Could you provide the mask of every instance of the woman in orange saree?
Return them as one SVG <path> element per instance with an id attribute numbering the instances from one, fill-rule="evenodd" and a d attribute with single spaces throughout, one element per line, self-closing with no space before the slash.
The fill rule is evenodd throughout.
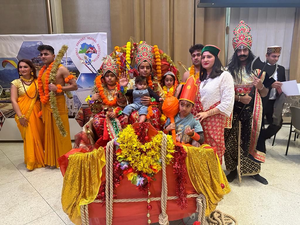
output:
<path id="1" fill-rule="evenodd" d="M 26 59 L 21 59 L 18 64 L 18 71 L 20 75 L 20 79 L 16 79 L 11 82 L 11 100 L 13 107 L 14 111 L 16 112 L 15 119 L 23 140 L 24 140 L 24 161 L 28 170 L 32 170 L 40 167 L 44 167 L 44 157 L 43 136 L 44 130 L 42 121 L 38 115 L 41 109 L 40 102 L 38 99 L 38 92 L 36 74 L 36 70 L 32 62 Z"/>

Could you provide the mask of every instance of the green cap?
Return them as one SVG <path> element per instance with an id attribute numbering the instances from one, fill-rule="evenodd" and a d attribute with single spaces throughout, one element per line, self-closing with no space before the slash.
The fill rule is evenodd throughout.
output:
<path id="1" fill-rule="evenodd" d="M 202 54 L 206 51 L 208 51 L 216 57 L 217 57 L 220 51 L 220 50 L 217 46 L 211 45 L 207 45 L 202 49 L 201 54 Z"/>

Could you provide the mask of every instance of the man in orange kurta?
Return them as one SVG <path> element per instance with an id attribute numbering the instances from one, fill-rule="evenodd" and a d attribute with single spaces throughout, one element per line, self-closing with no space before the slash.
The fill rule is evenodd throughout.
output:
<path id="1" fill-rule="evenodd" d="M 68 69 L 61 65 L 57 69 L 55 78 L 55 82 L 49 84 L 49 76 L 55 59 L 54 50 L 52 46 L 46 45 L 41 45 L 37 48 L 40 52 L 40 57 L 44 64 L 44 65 L 39 73 L 38 82 L 39 80 L 39 92 L 42 104 L 42 112 L 43 120 L 45 124 L 45 164 L 52 167 L 59 167 L 57 159 L 71 150 L 72 146 L 71 144 L 70 133 L 68 118 L 68 111 L 65 100 L 64 91 L 70 91 L 77 90 L 77 85 L 75 79 L 70 77 Z M 61 132 L 56 123 L 56 119 L 50 105 L 49 96 L 50 91 L 54 92 L 56 96 L 57 107 L 59 116 L 61 119 L 62 123 L 60 127 L 64 127 L 66 134 L 64 137 Z M 69 85 L 65 86 L 65 78 Z"/>

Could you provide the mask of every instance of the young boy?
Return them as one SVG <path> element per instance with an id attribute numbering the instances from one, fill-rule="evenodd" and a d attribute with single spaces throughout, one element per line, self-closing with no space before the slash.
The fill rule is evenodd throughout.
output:
<path id="1" fill-rule="evenodd" d="M 162 98 L 155 93 L 152 89 L 147 86 L 147 82 L 146 77 L 140 76 L 139 76 L 135 78 L 135 85 L 136 89 L 131 89 L 126 91 L 126 96 L 133 96 L 133 103 L 126 106 L 123 111 L 124 117 L 123 121 L 128 123 L 128 118 L 131 113 L 135 110 L 138 110 L 139 116 L 139 123 L 143 122 L 146 120 L 146 116 L 148 112 L 148 106 L 143 105 L 141 102 L 141 98 L 144 96 L 149 96 L 155 98 L 156 102 L 162 101 Z"/>
<path id="2" fill-rule="evenodd" d="M 170 124 L 170 119 L 167 120 L 164 131 L 165 133 L 169 133 L 172 129 L 176 129 L 177 141 L 186 144 L 191 144 L 193 140 L 199 143 L 199 144 L 203 144 L 204 140 L 202 127 L 199 121 L 195 119 L 191 112 L 194 105 L 196 94 L 198 90 L 195 80 L 196 79 L 192 76 L 188 78 L 188 79 L 182 90 L 179 101 L 179 113 L 175 117 L 175 123 Z M 197 144 L 192 144 L 195 145 Z"/>

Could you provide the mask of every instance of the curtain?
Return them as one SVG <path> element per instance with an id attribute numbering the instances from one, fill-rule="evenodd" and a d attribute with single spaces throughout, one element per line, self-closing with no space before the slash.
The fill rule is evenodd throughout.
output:
<path id="1" fill-rule="evenodd" d="M 232 58 L 233 52 L 233 48 L 231 43 L 233 36 L 233 30 L 238 24 L 240 20 L 244 20 L 246 24 L 250 25 L 253 44 L 252 45 L 252 51 L 255 56 L 260 56 L 261 60 L 265 62 L 265 57 L 268 46 L 277 45 L 282 47 L 281 55 L 279 59 L 278 64 L 283 65 L 287 71 L 290 64 L 291 46 L 293 33 L 295 14 L 295 8 L 232 8 L 230 18 L 229 44 L 228 53 L 228 59 Z"/>
<path id="2" fill-rule="evenodd" d="M 226 8 L 196 8 L 195 23 L 195 42 L 205 44 L 203 45 L 212 44 L 217 46 L 221 49 L 219 57 L 224 66 L 225 61 L 225 34 L 226 24 L 225 26 Z"/>
<path id="3" fill-rule="evenodd" d="M 208 44 L 214 44 L 223 49 L 225 36 L 225 9 L 198 9 L 197 6 L 198 1 L 174 0 L 110 0 L 111 29 L 112 37 L 112 46 L 124 46 L 131 36 L 135 42 L 143 40 L 152 45 L 156 44 L 162 50 L 170 56 L 178 67 L 182 76 L 184 70 L 176 62 L 180 61 L 188 67 L 191 66 L 191 58 L 188 49 L 193 45 L 197 43 Z M 207 28 L 207 34 L 205 33 Z"/>
<path id="4" fill-rule="evenodd" d="M 298 83 L 300 83 L 300 42 L 299 44 L 300 36 L 300 8 L 297 8 L 296 11 L 295 20 L 293 37 L 291 54 L 290 65 L 290 80 L 297 80 Z"/>

